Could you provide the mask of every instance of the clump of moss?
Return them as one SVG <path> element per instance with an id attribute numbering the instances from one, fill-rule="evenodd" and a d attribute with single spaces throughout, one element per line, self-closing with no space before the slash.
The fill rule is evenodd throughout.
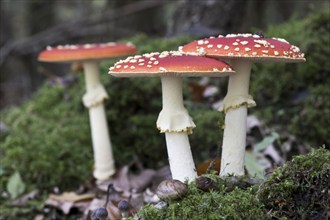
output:
<path id="1" fill-rule="evenodd" d="M 55 186 L 60 186 L 65 187 L 77 185 L 86 179 L 92 170 L 92 161 L 91 142 L 88 135 L 89 131 L 88 115 L 81 103 L 80 98 L 83 92 L 80 86 L 65 88 L 61 86 L 50 86 L 45 84 L 30 101 L 19 108 L 12 109 L 1 113 L 1 120 L 10 127 L 7 135 L 1 137 L 1 144 L 0 148 L 1 160 L 1 167 L 4 173 L 2 174 L 1 185 L 5 188 L 6 178 L 18 170 L 29 190 L 34 187 L 45 188 Z"/>
<path id="2" fill-rule="evenodd" d="M 330 163 L 330 151 L 322 148 L 321 148 L 303 156 L 297 156 L 290 162 L 279 168 L 272 174 L 270 178 L 261 185 L 258 194 L 258 198 L 265 204 L 266 208 L 270 210 L 273 217 L 279 218 L 298 219 L 326 219 L 328 214 L 328 210 L 330 203 L 329 195 Z"/>
<path id="3" fill-rule="evenodd" d="M 187 194 L 180 200 L 169 201 L 168 207 L 161 209 L 156 208 L 152 205 L 145 206 L 137 215 L 142 217 L 146 220 L 187 219 L 195 220 L 206 219 L 214 220 L 219 219 L 269 219 L 269 218 L 264 210 L 263 205 L 255 196 L 256 191 L 256 187 L 249 187 L 246 189 L 236 187 L 229 189 L 228 185 L 230 185 L 228 181 L 225 181 L 214 175 L 206 175 L 214 181 L 214 185 L 210 191 L 201 190 L 194 182 L 189 184 Z"/>

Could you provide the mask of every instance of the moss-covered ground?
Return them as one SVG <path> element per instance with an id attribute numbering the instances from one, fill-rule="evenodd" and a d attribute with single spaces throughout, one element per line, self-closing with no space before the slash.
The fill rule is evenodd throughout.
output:
<path id="1" fill-rule="evenodd" d="M 168 202 L 168 206 L 160 209 L 151 204 L 146 206 L 136 215 L 146 220 L 171 220 L 182 219 L 199 220 L 206 219 L 210 220 L 223 219 L 320 219 L 327 219 L 329 216 L 329 212 L 330 199 L 329 195 L 330 179 L 330 151 L 323 148 L 320 148 L 307 155 L 294 157 L 292 161 L 277 169 L 266 181 L 259 185 L 247 186 L 247 178 L 242 178 L 234 182 L 229 178 L 224 180 L 215 175 L 206 175 L 214 182 L 212 188 L 208 191 L 203 190 L 194 182 L 189 184 L 187 194 L 181 199 Z"/>

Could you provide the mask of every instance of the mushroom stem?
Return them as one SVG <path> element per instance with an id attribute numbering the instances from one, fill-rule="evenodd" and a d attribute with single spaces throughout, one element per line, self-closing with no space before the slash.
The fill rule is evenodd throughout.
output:
<path id="1" fill-rule="evenodd" d="M 244 175 L 244 160 L 246 144 L 246 132 L 247 108 L 256 104 L 248 93 L 251 68 L 251 63 L 248 61 L 240 61 L 236 60 L 231 63 L 236 72 L 236 73 L 229 77 L 228 91 L 224 101 L 224 111 L 226 112 L 224 133 L 222 149 L 221 168 L 220 176 L 225 176 L 229 174 L 233 174 L 237 176 L 241 176 Z"/>
<path id="2" fill-rule="evenodd" d="M 83 62 L 84 69 L 87 93 L 83 96 L 83 101 L 86 107 L 89 108 L 89 113 L 91 129 L 94 157 L 95 168 L 94 169 L 94 177 L 99 180 L 104 180 L 108 178 L 115 173 L 115 169 L 111 143 L 109 133 L 103 101 L 107 96 L 105 90 L 100 81 L 100 76 L 97 62 Z"/>
<path id="3" fill-rule="evenodd" d="M 163 108 L 157 120 L 157 126 L 165 135 L 172 178 L 183 182 L 186 180 L 190 181 L 196 178 L 197 175 L 195 170 L 195 166 L 192 155 L 188 135 L 195 126 L 183 104 L 182 85 L 182 81 L 181 77 L 164 77 L 162 77 L 161 76 L 163 101 Z"/>

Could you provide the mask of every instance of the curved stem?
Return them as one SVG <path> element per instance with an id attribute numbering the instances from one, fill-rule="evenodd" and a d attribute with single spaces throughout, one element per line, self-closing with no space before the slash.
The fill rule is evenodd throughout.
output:
<path id="1" fill-rule="evenodd" d="M 106 117 L 105 110 L 103 103 L 103 96 L 99 101 L 98 105 L 94 105 L 89 108 L 89 113 L 91 129 L 94 157 L 95 168 L 94 169 L 94 177 L 99 180 L 104 180 L 108 178 L 115 173 L 115 169 L 113 156 L 112 149 Z M 83 64 L 84 68 L 87 94 L 92 92 L 97 88 L 103 87 L 100 81 L 99 71 L 98 67 L 98 63 L 94 62 L 86 62 Z"/>
<path id="2" fill-rule="evenodd" d="M 225 176 L 229 174 L 233 174 L 239 176 L 244 175 L 244 160 L 246 144 L 246 136 L 247 104 L 243 104 L 238 107 L 229 108 L 226 113 L 225 120 L 225 125 L 222 149 L 221 168 L 220 176 Z M 251 68 L 251 63 L 247 61 L 233 61 L 232 64 L 234 70 L 235 68 L 236 73 L 229 77 L 228 92 L 225 98 L 246 97 L 250 95 L 248 93 L 249 89 L 249 84 Z"/>

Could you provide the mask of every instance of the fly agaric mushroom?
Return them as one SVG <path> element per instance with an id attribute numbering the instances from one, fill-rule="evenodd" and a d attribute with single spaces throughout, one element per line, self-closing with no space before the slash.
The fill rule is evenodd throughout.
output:
<path id="1" fill-rule="evenodd" d="M 109 97 L 100 81 L 100 76 L 98 66 L 98 62 L 101 60 L 128 55 L 135 53 L 137 50 L 135 46 L 130 43 L 125 44 L 110 42 L 108 43 L 76 45 L 69 45 L 53 47 L 48 46 L 46 50 L 42 51 L 39 55 L 38 60 L 44 62 L 72 62 L 77 61 L 83 64 L 86 86 L 87 91 L 83 97 L 83 103 L 85 107 L 89 109 L 89 113 L 91 128 L 95 164 L 94 173 L 94 177 L 99 180 L 105 180 L 115 173 L 115 169 L 111 143 L 105 112 L 103 101 Z"/>
<path id="2" fill-rule="evenodd" d="M 249 93 L 249 85 L 251 66 L 253 62 L 267 61 L 284 62 L 300 62 L 305 61 L 303 52 L 302 54 L 299 48 L 287 42 L 286 40 L 278 38 L 268 38 L 255 34 L 230 34 L 225 36 L 212 37 L 194 41 L 180 48 L 181 51 L 185 53 L 224 59 L 231 64 L 236 73 L 231 75 L 230 74 L 227 94 L 220 109 L 226 113 L 224 134 L 221 163 L 221 170 L 220 175 L 223 176 L 230 174 L 239 175 L 244 175 L 244 161 L 246 142 L 246 128 L 247 108 L 257 105 Z"/>
<path id="3" fill-rule="evenodd" d="M 210 58 L 188 55 L 184 55 L 177 51 L 170 52 L 166 51 L 161 53 L 153 53 L 129 57 L 125 60 L 120 61 L 110 68 L 109 74 L 119 77 L 153 77 L 157 76 L 161 77 L 163 102 L 163 108 L 158 117 L 157 126 L 161 133 L 165 133 L 168 154 L 172 178 L 182 181 L 188 180 L 192 180 L 196 177 L 196 173 L 189 142 L 187 134 L 191 134 L 195 125 L 183 104 L 182 85 L 182 76 L 211 76 L 216 77 L 225 76 L 229 73 L 233 72 L 231 68 L 228 64 Z"/>

